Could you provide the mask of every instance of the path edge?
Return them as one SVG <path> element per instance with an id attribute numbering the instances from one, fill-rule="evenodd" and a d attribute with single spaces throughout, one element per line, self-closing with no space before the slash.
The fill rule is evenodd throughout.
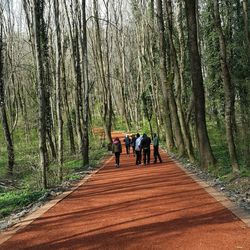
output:
<path id="1" fill-rule="evenodd" d="M 88 175 L 87 175 L 77 183 L 74 186 L 68 190 L 62 193 L 53 199 L 47 202 L 36 210 L 28 214 L 22 218 L 21 218 L 19 222 L 7 229 L 1 232 L 0 233 L 0 245 L 7 241 L 8 240 L 16 233 L 22 229 L 23 229 L 33 222 L 34 220 L 38 218 L 46 212 L 53 207 L 59 202 L 64 199 L 76 190 L 81 186 L 87 182 L 91 177 L 97 173 L 102 169 L 113 159 L 113 155 L 108 155 L 104 157 L 103 161 L 101 161 L 99 167 Z"/>
<path id="2" fill-rule="evenodd" d="M 226 195 L 221 192 L 218 191 L 207 183 L 201 179 L 196 175 L 193 173 L 187 170 L 180 162 L 175 159 L 174 159 L 169 156 L 170 159 L 183 171 L 197 183 L 207 192 L 214 198 L 230 211 L 238 218 L 249 228 L 250 228 L 250 214 L 247 213 L 244 209 L 239 207 L 231 201 L 230 201 Z"/>

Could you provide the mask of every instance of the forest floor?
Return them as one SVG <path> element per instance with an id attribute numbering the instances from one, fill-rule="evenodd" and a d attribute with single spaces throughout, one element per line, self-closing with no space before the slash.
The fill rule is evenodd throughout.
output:
<path id="1" fill-rule="evenodd" d="M 15 233 L 15 228 L 0 235 L 0 249 L 193 249 L 201 250 L 212 249 L 250 249 L 250 216 L 246 214 L 244 219 L 245 223 L 207 192 L 207 188 L 196 181 L 162 150 L 163 163 L 136 167 L 134 156 L 125 154 L 125 149 L 123 149 L 120 168 L 114 168 L 114 158 L 110 157 L 97 173 L 93 175 L 77 188 L 51 207 L 36 219 L 25 218 L 23 224 L 30 224 Z"/>

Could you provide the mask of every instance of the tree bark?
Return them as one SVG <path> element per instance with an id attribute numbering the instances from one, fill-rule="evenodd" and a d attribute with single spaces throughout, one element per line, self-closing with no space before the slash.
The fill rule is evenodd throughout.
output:
<path id="1" fill-rule="evenodd" d="M 42 179 L 43 187 L 47 189 L 47 175 L 48 159 L 46 143 L 46 113 L 43 111 L 46 110 L 46 87 L 43 57 L 44 57 L 42 49 L 43 45 L 42 44 L 42 40 L 41 36 L 43 19 L 44 7 L 44 0 L 33 0 L 33 17 L 34 21 L 33 26 L 34 34 L 35 50 L 36 62 L 37 78 L 38 88 L 39 110 L 39 142 L 40 158 L 40 162 L 42 174 Z"/>
<path id="2" fill-rule="evenodd" d="M 195 158 L 194 157 L 193 148 L 191 140 L 190 133 L 186 124 L 184 116 L 184 112 L 182 107 L 181 98 L 181 91 L 182 93 L 181 86 L 182 88 L 181 79 L 181 75 L 179 67 L 179 64 L 173 38 L 172 8 L 172 4 L 170 0 L 166 1 L 165 1 L 167 13 L 169 41 L 171 58 L 174 69 L 174 73 L 176 85 L 176 103 L 178 110 L 178 115 L 180 123 L 181 131 L 183 136 L 183 140 L 190 162 L 194 162 Z"/>
<path id="3" fill-rule="evenodd" d="M 82 81 L 80 60 L 79 47 L 79 33 L 76 18 L 73 19 L 72 23 L 71 23 L 68 9 L 66 0 L 64 0 L 64 6 L 66 14 L 66 18 L 68 23 L 69 29 L 69 37 L 71 49 L 72 55 L 71 53 L 72 61 L 73 73 L 75 80 L 75 113 L 76 117 L 75 122 L 76 126 L 76 130 L 78 138 L 78 148 L 81 153 L 84 146 L 83 145 L 83 133 L 81 125 L 82 115 L 83 114 L 82 109 L 82 85 L 81 87 Z M 76 14 L 78 10 L 77 6 L 75 6 L 75 12 L 73 9 L 73 3 L 72 0 L 70 5 L 71 9 L 71 15 Z"/>
<path id="4" fill-rule="evenodd" d="M 172 121 L 170 117 L 170 113 L 169 104 L 170 100 L 169 99 L 168 89 L 167 87 L 169 83 L 167 82 L 168 80 L 167 70 L 166 49 L 166 41 L 164 31 L 165 33 L 163 16 L 162 9 L 162 2 L 161 0 L 157 0 L 157 10 L 158 24 L 160 35 L 160 66 L 161 82 L 161 86 L 163 94 L 163 99 L 164 111 L 166 116 L 165 120 L 166 128 L 166 139 L 167 147 L 169 151 L 173 150 L 174 146 L 173 133 L 172 129 L 173 127 Z"/>
<path id="5" fill-rule="evenodd" d="M 125 39 L 123 31 L 118 29 L 119 25 L 118 20 L 119 22 L 119 18 L 121 22 L 121 25 L 123 25 L 123 21 L 121 5 L 119 7 L 119 14 L 120 16 L 117 15 L 116 11 L 114 12 L 115 24 L 117 27 L 115 30 L 116 40 L 116 44 L 118 55 L 120 65 L 117 67 L 121 67 L 117 71 L 117 78 L 120 78 L 119 82 L 120 84 L 121 100 L 121 106 L 123 118 L 124 118 L 127 130 L 128 132 L 131 128 L 131 124 L 129 118 L 127 104 L 125 94 L 125 88 L 127 85 L 127 78 L 125 60 L 125 51 L 124 49 Z"/>
<path id="6" fill-rule="evenodd" d="M 65 108 L 67 120 L 67 125 L 68 135 L 70 143 L 70 150 L 71 154 L 75 154 L 76 150 L 75 146 L 74 133 L 73 125 L 72 120 L 72 116 L 71 118 L 69 103 L 68 98 L 68 94 L 66 82 L 65 61 L 65 52 L 63 48 L 62 65 L 62 83 L 64 102 Z"/>
<path id="7" fill-rule="evenodd" d="M 87 45 L 87 31 L 86 10 L 86 1 L 82 0 L 82 20 L 83 24 L 82 29 L 82 57 L 83 87 L 83 101 L 84 99 L 83 108 L 83 147 L 82 151 L 83 157 L 83 166 L 87 166 L 89 163 L 89 85 L 88 64 L 88 59 L 87 54 L 88 50 Z"/>
<path id="8" fill-rule="evenodd" d="M 245 35 L 245 39 L 248 55 L 248 61 L 250 64 L 250 28 L 249 21 L 250 23 L 249 18 L 249 1 L 247 0 L 243 0 L 243 11 L 244 25 Z"/>
<path id="9" fill-rule="evenodd" d="M 57 136 L 58 142 L 58 161 L 59 167 L 58 172 L 59 180 L 62 181 L 63 177 L 63 126 L 62 111 L 62 107 L 61 80 L 62 82 L 61 76 L 62 54 L 61 42 L 61 38 L 60 17 L 59 4 L 58 0 L 54 0 L 53 2 L 54 8 L 54 20 L 56 28 L 55 36 L 56 38 L 56 44 L 55 42 L 56 50 L 56 73 L 55 71 L 56 77 L 56 104 L 57 118 L 58 132 Z"/>
<path id="10" fill-rule="evenodd" d="M 107 65 L 106 68 L 107 74 L 106 72 L 107 78 L 107 102 L 107 106 L 106 113 L 107 111 L 105 122 L 105 130 L 106 136 L 110 145 L 112 144 L 112 137 L 111 133 L 112 127 L 112 117 L 113 113 L 112 96 L 111 91 L 112 93 L 111 86 L 111 81 L 110 62 L 110 53 L 109 36 L 110 32 L 109 15 L 109 0 L 106 3 L 106 8 L 107 22 L 108 22 L 106 26 L 106 61 Z"/>
<path id="11" fill-rule="evenodd" d="M 201 67 L 201 59 L 199 53 L 197 39 L 197 34 L 196 9 L 195 5 L 197 0 L 185 0 L 185 5 L 187 22 L 188 34 L 188 40 L 189 46 L 188 44 L 190 62 L 192 82 L 193 83 L 192 88 L 194 96 L 195 116 L 195 121 L 197 130 L 200 162 L 202 168 L 208 168 L 209 165 L 215 165 L 215 159 L 213 155 L 208 135 L 207 130 L 205 115 L 205 98 L 203 82 Z"/>
<path id="12" fill-rule="evenodd" d="M 4 77 L 4 52 L 3 31 L 3 16 L 2 9 L 0 9 L 0 116 L 4 133 L 6 143 L 7 147 L 8 157 L 8 174 L 12 176 L 13 174 L 13 169 L 15 160 L 14 155 L 14 148 L 12 139 L 7 118 L 5 103 L 5 98 Z"/>
<path id="13" fill-rule="evenodd" d="M 243 141 L 245 145 L 245 148 L 244 153 L 246 161 L 246 165 L 250 167 L 250 142 L 249 144 L 250 137 L 250 133 L 249 129 L 250 123 L 250 112 L 249 108 L 250 104 L 250 77 L 249 77 L 245 79 L 245 83 L 244 83 L 240 90 L 241 105 L 242 113 L 243 136 L 244 137 Z M 250 65 L 250 20 L 249 11 L 250 5 L 249 0 L 243 0 L 243 16 L 244 20 L 245 40 L 246 46 L 248 53 L 248 65 Z"/>
<path id="14" fill-rule="evenodd" d="M 235 144 L 233 127 L 234 111 L 234 101 L 235 103 L 234 89 L 233 85 L 231 81 L 231 77 L 228 66 L 226 46 L 225 40 L 223 32 L 221 25 L 221 20 L 219 10 L 219 5 L 218 0 L 214 0 L 214 6 L 215 26 L 219 36 L 220 54 L 220 61 L 224 88 L 225 102 L 225 122 L 227 142 L 229 151 L 230 159 L 231 164 L 234 172 L 238 172 L 239 168 Z"/>

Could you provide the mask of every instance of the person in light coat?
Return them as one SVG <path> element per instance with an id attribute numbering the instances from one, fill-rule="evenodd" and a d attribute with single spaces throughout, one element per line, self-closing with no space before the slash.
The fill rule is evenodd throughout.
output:
<path id="1" fill-rule="evenodd" d="M 142 148 L 141 150 L 141 145 L 142 135 L 141 137 L 139 133 L 137 133 L 135 144 L 136 161 L 136 165 L 142 164 L 141 163 L 141 154 Z"/>

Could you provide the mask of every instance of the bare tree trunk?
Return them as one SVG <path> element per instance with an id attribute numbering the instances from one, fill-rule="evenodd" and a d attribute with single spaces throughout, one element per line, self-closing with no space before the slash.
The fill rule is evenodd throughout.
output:
<path id="1" fill-rule="evenodd" d="M 102 98 L 101 103 L 102 101 L 102 108 L 101 112 L 105 134 L 109 144 L 113 143 L 112 142 L 111 132 L 112 124 L 112 116 L 113 114 L 112 101 L 111 84 L 110 65 L 111 60 L 110 55 L 110 49 L 109 38 L 110 34 L 109 29 L 110 31 L 109 16 L 109 0 L 103 4 L 105 4 L 106 12 L 106 17 L 107 23 L 105 33 L 105 40 L 106 54 L 103 50 L 101 42 L 101 31 L 99 21 L 99 13 L 98 8 L 97 1 L 93 1 L 94 11 L 95 23 L 96 51 L 94 50 L 93 52 L 95 56 L 95 64 L 99 77 L 100 84 L 102 88 L 101 89 L 102 93 L 101 94 Z"/>
<path id="2" fill-rule="evenodd" d="M 79 151 L 82 155 L 83 144 L 82 125 L 82 113 L 83 115 L 82 108 L 82 81 L 80 56 L 79 45 L 79 28 L 77 22 L 77 18 L 76 16 L 79 10 L 78 2 L 75 2 L 73 6 L 73 2 L 71 5 L 71 11 L 73 16 L 74 14 L 74 19 L 72 15 L 72 21 L 73 25 L 74 35 L 72 38 L 73 48 L 72 46 L 72 51 L 74 51 L 72 61 L 73 59 L 74 64 L 75 86 L 75 99 L 76 119 L 76 124 L 78 137 L 78 141 Z M 74 5 L 74 9 L 73 11 L 73 7 Z"/>
<path id="3" fill-rule="evenodd" d="M 51 152 L 51 155 L 53 159 L 56 159 L 57 155 L 56 153 L 56 149 L 54 144 L 52 134 L 52 130 L 51 125 L 50 127 L 51 122 L 48 122 L 48 118 L 50 121 L 50 114 L 49 116 L 46 112 L 47 116 L 46 123 L 46 129 L 48 144 L 50 148 Z M 48 103 L 46 100 L 46 106 L 48 109 Z M 47 101 L 47 98 L 46 99 Z"/>
<path id="4" fill-rule="evenodd" d="M 62 67 L 62 83 L 64 102 L 65 108 L 67 120 L 67 127 L 70 144 L 70 148 L 71 154 L 75 154 L 76 151 L 75 146 L 74 135 L 72 119 L 70 112 L 68 97 L 68 95 L 66 83 L 65 66 L 65 52 L 63 52 Z"/>
<path id="5" fill-rule="evenodd" d="M 49 48 L 51 48 L 52 52 L 51 54 L 53 54 L 53 50 L 49 43 L 49 29 L 51 12 L 50 11 L 50 0 L 49 2 L 49 8 L 47 20 L 47 23 L 45 23 L 45 18 L 44 16 L 41 20 L 41 44 L 43 57 L 42 58 L 42 62 L 44 66 L 44 75 L 45 91 L 46 113 L 46 130 L 48 138 L 49 145 L 52 157 L 55 159 L 57 158 L 57 154 L 56 149 L 57 147 L 55 137 L 55 123 L 53 105 L 54 103 L 52 93 L 53 81 L 53 77 L 50 65 L 50 53 Z M 43 3 L 44 7 L 42 8 L 45 8 L 45 3 Z"/>
<path id="6" fill-rule="evenodd" d="M 125 38 L 123 32 L 117 28 L 116 28 L 115 32 L 116 36 L 116 45 L 118 52 L 118 56 L 120 65 L 120 69 L 117 73 L 117 78 L 119 78 L 120 87 L 121 95 L 121 106 L 123 117 L 125 121 L 126 127 L 128 131 L 132 128 L 131 127 L 130 121 L 128 116 L 128 112 L 125 94 L 125 88 L 127 84 L 127 80 L 125 62 L 124 40 Z M 118 21 L 120 18 L 121 24 L 122 25 L 123 25 L 123 21 L 121 5 L 119 7 L 119 18 L 115 10 L 114 15 L 115 20 L 115 24 L 118 28 Z"/>
<path id="7" fill-rule="evenodd" d="M 88 62 L 87 51 L 88 53 L 87 46 L 87 31 L 86 10 L 86 4 L 85 0 L 82 0 L 82 20 L 83 24 L 82 29 L 82 61 L 83 81 L 84 85 L 83 92 L 83 98 L 84 102 L 83 111 L 83 147 L 82 151 L 83 157 L 83 166 L 85 166 L 89 164 L 89 87 L 88 66 Z"/>
<path id="8" fill-rule="evenodd" d="M 248 59 L 250 63 L 250 33 L 249 16 L 249 7 L 250 5 L 248 0 L 243 0 L 243 13 L 244 23 L 245 37 L 246 45 L 248 53 Z"/>
<path id="9" fill-rule="evenodd" d="M 110 25 L 109 24 L 109 0 L 107 0 L 106 5 L 105 3 L 106 7 L 107 22 L 108 22 L 106 26 L 106 59 L 107 67 L 106 65 L 107 75 L 107 111 L 105 122 L 105 130 L 108 141 L 111 146 L 112 143 L 112 138 L 111 134 L 112 126 L 112 115 L 113 113 L 111 88 L 110 65 L 110 57 L 109 38 L 109 33 L 110 35 L 109 29 Z"/>
<path id="10" fill-rule="evenodd" d="M 80 153 L 84 147 L 83 144 L 83 133 L 81 125 L 82 115 L 83 114 L 82 109 L 82 80 L 80 62 L 79 41 L 79 32 L 76 18 L 73 19 L 72 23 L 71 23 L 68 9 L 66 0 L 64 0 L 64 5 L 68 24 L 69 28 L 69 36 L 72 54 L 72 62 L 73 70 L 75 81 L 75 104 L 76 124 L 76 128 L 78 139 L 78 145 Z M 72 0 L 70 5 L 71 9 L 71 14 L 73 15 L 74 13 Z M 75 16 L 77 12 L 78 11 L 79 11 L 75 2 Z"/>
<path id="11" fill-rule="evenodd" d="M 14 160 L 15 162 L 14 155 L 14 149 L 8 122 L 7 117 L 5 103 L 5 98 L 4 77 L 4 56 L 3 49 L 4 51 L 3 32 L 3 19 L 2 6 L 0 6 L 0 116 L 4 132 L 5 139 L 7 147 L 8 157 L 8 174 L 12 176 L 13 174 Z"/>
<path id="12" fill-rule="evenodd" d="M 172 128 L 173 126 L 172 122 L 173 122 L 170 117 L 170 113 L 169 104 L 172 101 L 168 99 L 172 93 L 169 94 L 168 91 L 169 89 L 166 87 L 169 85 L 168 80 L 167 70 L 166 51 L 166 46 L 164 23 L 162 9 L 162 0 L 157 0 L 157 11 L 158 23 L 160 35 L 160 66 L 161 80 L 161 84 L 163 95 L 163 100 L 164 110 L 166 117 L 166 131 L 167 147 L 170 152 L 174 147 L 173 133 Z"/>
<path id="13" fill-rule="evenodd" d="M 23 102 L 24 116 L 25 129 L 26 143 L 28 143 L 30 139 L 30 126 L 28 116 L 27 105 L 27 101 L 25 96 L 24 93 L 23 86 L 21 89 L 23 98 Z"/>
<path id="14" fill-rule="evenodd" d="M 208 135 L 207 130 L 205 115 L 205 99 L 203 81 L 201 67 L 201 60 L 198 49 L 197 36 L 196 14 L 196 10 L 195 6 L 196 0 L 185 0 L 185 5 L 188 31 L 189 53 L 191 70 L 191 74 L 193 85 L 192 87 L 194 96 L 195 114 L 195 121 L 197 129 L 198 141 L 200 160 L 201 167 L 206 168 L 210 165 L 215 165 L 215 159 L 213 155 Z"/>
<path id="15" fill-rule="evenodd" d="M 54 8 L 54 18 L 56 29 L 56 33 L 55 31 L 56 37 L 56 44 L 55 42 L 56 50 L 56 73 L 55 71 L 56 77 L 56 109 L 57 113 L 58 133 L 58 160 L 59 168 L 58 172 L 59 180 L 62 181 L 63 175 L 63 170 L 62 172 L 63 166 L 63 126 L 62 111 L 62 107 L 61 80 L 61 69 L 62 61 L 61 40 L 60 18 L 59 4 L 58 0 L 54 0 L 53 2 Z"/>
<path id="16" fill-rule="evenodd" d="M 245 83 L 241 88 L 240 98 L 241 100 L 242 117 L 243 133 L 243 137 L 244 137 L 243 141 L 245 145 L 245 148 L 244 153 L 246 161 L 246 165 L 250 167 L 250 142 L 249 144 L 250 137 L 250 133 L 249 129 L 250 125 L 250 112 L 249 108 L 250 104 L 250 77 L 249 77 L 245 79 Z M 249 25 L 250 19 L 249 11 L 250 5 L 249 0 L 243 0 L 243 14 L 244 20 L 245 40 L 246 46 L 248 53 L 248 66 L 250 63 L 250 23 Z"/>
<path id="17" fill-rule="evenodd" d="M 160 109 L 159 96 L 158 86 L 160 86 L 159 79 L 156 68 L 156 58 L 154 53 L 156 46 L 156 39 L 155 35 L 156 31 L 154 30 L 155 22 L 155 12 L 154 14 L 155 1 L 151 0 L 149 3 L 150 23 L 149 23 L 151 27 L 148 30 L 149 43 L 148 47 L 148 55 L 149 59 L 147 60 L 149 65 L 150 75 L 152 88 L 152 92 L 154 109 L 156 112 L 155 117 L 156 115 L 156 127 L 157 133 L 159 136 L 160 132 L 160 129 L 162 117 L 162 113 Z"/>
<path id="18" fill-rule="evenodd" d="M 222 74 L 223 83 L 224 87 L 225 101 L 225 122 L 227 142 L 229 151 L 230 159 L 234 173 L 239 171 L 239 167 L 237 157 L 237 156 L 234 139 L 233 123 L 234 113 L 234 104 L 235 100 L 234 93 L 234 88 L 231 81 L 231 77 L 228 66 L 227 57 L 226 45 L 224 36 L 223 31 L 221 25 L 221 20 L 219 12 L 219 7 L 218 0 L 214 0 L 214 6 L 215 26 L 216 28 L 219 36 L 220 52 L 220 58 Z"/>
<path id="19" fill-rule="evenodd" d="M 189 160 L 194 163 L 194 157 L 193 148 L 191 140 L 190 133 L 186 124 L 184 116 L 184 112 L 182 107 L 181 98 L 181 91 L 182 93 L 181 86 L 182 88 L 181 79 L 181 75 L 175 47 L 174 44 L 173 37 L 173 33 L 172 12 L 172 5 L 171 1 L 172 0 L 164 2 L 166 3 L 166 7 L 168 18 L 167 17 L 168 23 L 169 42 L 170 46 L 170 52 L 174 69 L 175 78 L 176 86 L 176 103 L 178 110 L 178 115 L 179 119 L 184 142 L 186 150 L 188 154 Z"/>
<path id="20" fill-rule="evenodd" d="M 44 67 L 42 46 L 42 37 L 41 33 L 43 28 L 42 25 L 43 25 L 44 1 L 42 0 L 33 0 L 33 14 L 34 24 L 33 24 L 35 48 L 36 63 L 37 77 L 38 88 L 39 110 L 39 140 L 40 158 L 40 162 L 42 173 L 42 179 L 43 187 L 46 188 L 47 186 L 47 175 L 48 159 L 46 143 L 46 113 L 43 111 L 46 110 L 46 91 L 45 89 L 46 85 L 44 73 Z"/>

